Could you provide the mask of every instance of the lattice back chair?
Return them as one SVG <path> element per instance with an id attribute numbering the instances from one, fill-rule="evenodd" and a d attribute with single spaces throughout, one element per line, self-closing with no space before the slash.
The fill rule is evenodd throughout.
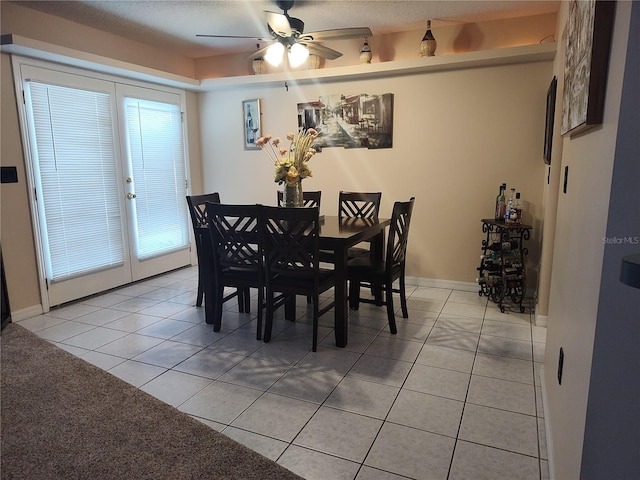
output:
<path id="1" fill-rule="evenodd" d="M 311 208 L 316 207 L 320 208 L 321 204 L 321 191 L 303 191 L 303 207 Z M 285 207 L 282 190 L 277 190 L 277 205 L 280 207 Z M 311 297 L 307 297 L 307 303 L 311 303 L 312 300 Z"/>
<path id="2" fill-rule="evenodd" d="M 207 261 L 205 248 L 209 248 L 209 244 L 205 206 L 206 202 L 220 203 L 220 197 L 218 192 L 206 194 L 186 196 L 186 199 L 190 213 L 196 246 L 196 251 L 198 262 L 198 284 L 197 291 L 196 306 L 201 306 L 203 300 L 206 281 L 206 272 L 205 267 Z"/>
<path id="3" fill-rule="evenodd" d="M 381 202 L 382 192 L 354 192 L 340 191 L 338 201 L 338 216 L 341 222 L 346 218 L 365 218 L 377 220 Z M 364 255 L 370 256 L 373 243 L 369 240 L 361 243 L 362 247 L 350 247 L 347 254 L 349 259 Z M 321 251 L 321 261 L 328 263 L 333 263 L 332 252 Z"/>
<path id="4" fill-rule="evenodd" d="M 224 302 L 243 292 L 245 303 L 245 311 L 249 313 L 249 287 L 258 289 L 257 340 L 261 340 L 263 313 L 265 281 L 265 273 L 263 257 L 263 247 L 259 231 L 262 206 L 258 205 L 239 205 L 217 204 L 209 202 L 205 206 L 213 254 L 213 269 L 215 280 L 210 287 L 216 291 L 211 293 L 216 300 L 214 307 L 206 314 L 213 314 L 214 331 L 219 331 L 221 327 L 222 307 Z M 224 297 L 224 287 L 235 287 L 237 291 Z"/>
<path id="5" fill-rule="evenodd" d="M 361 256 L 348 261 L 347 275 L 349 282 L 349 304 L 351 309 L 358 310 L 360 302 L 380 304 L 380 300 L 365 298 L 360 298 L 360 287 L 366 285 L 373 289 L 382 289 L 384 293 L 384 300 L 382 304 L 387 306 L 388 323 L 392 334 L 397 334 L 393 303 L 393 293 L 399 293 L 403 317 L 408 318 L 405 284 L 405 268 L 409 229 L 415 198 L 411 197 L 408 202 L 395 202 L 393 208 L 390 227 L 387 242 L 385 260 L 379 260 L 369 256 Z M 394 280 L 399 280 L 399 288 L 393 289 Z"/>
<path id="6" fill-rule="evenodd" d="M 341 220 L 346 217 L 368 218 L 377 220 L 381 202 L 382 192 L 353 192 L 339 191 L 339 202 L 338 215 Z M 348 250 L 348 258 L 355 258 L 362 255 L 371 255 L 371 242 L 367 242 L 370 244 L 366 247 L 353 247 Z"/>
<path id="7" fill-rule="evenodd" d="M 318 207 L 306 208 L 264 207 L 264 211 L 262 231 L 264 238 L 266 277 L 266 315 L 264 341 L 270 342 L 273 323 L 274 311 L 286 302 L 295 299 L 295 295 L 303 295 L 312 297 L 313 313 L 313 328 L 312 351 L 317 351 L 319 317 L 334 307 L 332 302 L 319 309 L 319 295 L 333 287 L 335 282 L 334 271 L 319 267 L 319 211 Z M 276 298 L 276 293 L 283 293 L 280 298 Z"/>
<path id="8" fill-rule="evenodd" d="M 321 200 L 321 191 L 303 191 L 303 206 L 311 208 L 312 207 L 316 207 L 320 208 Z M 277 190 L 277 205 L 280 207 L 284 207 L 283 192 L 282 190 Z"/>

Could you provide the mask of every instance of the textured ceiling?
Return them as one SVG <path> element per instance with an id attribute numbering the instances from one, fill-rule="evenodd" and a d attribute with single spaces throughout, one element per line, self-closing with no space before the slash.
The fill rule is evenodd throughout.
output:
<path id="1" fill-rule="evenodd" d="M 153 44 L 193 58 L 222 54 L 253 51 L 257 40 L 197 38 L 196 34 L 236 35 L 247 36 L 268 36 L 264 11 L 280 12 L 274 1 L 258 0 L 175 0 L 171 1 L 153 0 L 34 1 L 16 1 L 15 3 L 137 41 Z M 297 0 L 288 14 L 305 21 L 305 32 L 350 27 L 370 27 L 374 35 L 425 28 L 427 18 L 432 20 L 432 28 L 459 23 L 468 23 L 555 12 L 559 9 L 559 1 L 525 0 L 492 1 L 484 0 L 414 1 L 352 0 Z"/>

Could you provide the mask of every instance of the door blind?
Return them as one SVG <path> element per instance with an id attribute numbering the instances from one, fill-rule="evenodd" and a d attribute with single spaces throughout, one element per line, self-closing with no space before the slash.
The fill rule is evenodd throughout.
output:
<path id="1" fill-rule="evenodd" d="M 124 250 L 119 201 L 111 101 L 111 94 L 33 82 L 27 82 L 35 142 L 33 150 L 37 165 L 37 180 L 42 194 L 38 200 L 43 207 L 44 217 L 44 242 L 47 276 L 51 282 L 123 264 Z"/>
<path id="2" fill-rule="evenodd" d="M 125 97 L 124 102 L 127 139 L 127 150 L 133 174 L 134 189 L 136 197 L 134 201 L 136 239 L 136 253 L 139 260 L 189 247 L 188 211 L 186 206 L 185 161 L 180 108 L 178 105 Z"/>

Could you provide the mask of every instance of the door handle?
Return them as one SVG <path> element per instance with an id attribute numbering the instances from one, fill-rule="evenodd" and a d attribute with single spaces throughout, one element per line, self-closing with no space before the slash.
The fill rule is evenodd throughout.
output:
<path id="1" fill-rule="evenodd" d="M 136 197 L 136 195 L 132 193 L 127 193 L 127 199 L 135 199 Z"/>

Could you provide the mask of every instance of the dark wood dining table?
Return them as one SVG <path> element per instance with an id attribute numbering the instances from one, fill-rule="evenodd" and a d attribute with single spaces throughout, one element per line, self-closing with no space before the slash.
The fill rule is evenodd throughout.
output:
<path id="1" fill-rule="evenodd" d="M 391 222 L 389 218 L 372 219 L 345 217 L 321 215 L 319 246 L 321 250 L 333 252 L 333 261 L 335 272 L 334 303 L 334 312 L 335 338 L 337 347 L 346 347 L 348 339 L 348 304 L 347 271 L 348 252 L 349 248 L 363 241 L 371 241 L 372 254 L 381 258 L 383 254 L 384 247 L 385 229 Z M 213 308 L 210 301 L 208 303 L 205 293 L 205 315 L 207 323 L 213 323 Z M 209 233 L 207 228 L 199 228 L 198 231 L 205 245 L 210 245 Z M 205 248 L 202 260 L 211 265 L 211 248 Z M 207 275 L 207 281 L 211 281 L 211 276 Z"/>
<path id="2" fill-rule="evenodd" d="M 336 216 L 328 216 L 324 215 L 321 224 L 319 245 L 321 250 L 333 251 L 335 274 L 334 300 L 335 322 L 335 338 L 337 347 L 346 347 L 348 340 L 348 309 L 347 268 L 348 252 L 349 248 L 365 240 L 371 240 L 372 254 L 382 258 L 384 247 L 384 236 L 385 230 L 392 221 L 388 218 L 371 219 L 359 218 L 340 218 Z"/>

